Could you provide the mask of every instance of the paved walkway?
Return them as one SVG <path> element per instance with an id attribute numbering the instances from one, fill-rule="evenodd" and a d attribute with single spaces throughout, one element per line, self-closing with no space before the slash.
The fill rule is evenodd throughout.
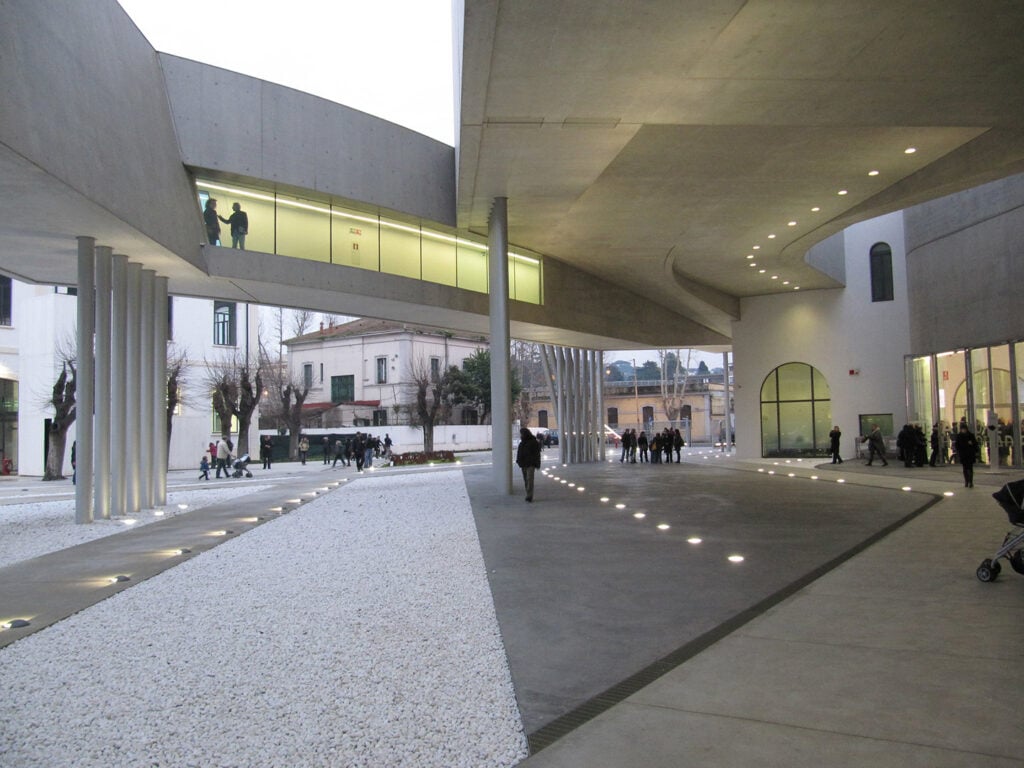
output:
<path id="1" fill-rule="evenodd" d="M 1024 687 L 1024 579 L 1007 566 L 993 584 L 978 583 L 973 570 L 998 547 L 1009 524 L 989 494 L 1018 473 L 978 471 L 975 489 L 963 489 L 957 468 L 866 467 L 852 460 L 838 467 L 800 462 L 745 461 L 694 451 L 679 466 L 598 464 L 558 467 L 549 452 L 534 504 L 493 492 L 486 453 L 471 456 L 465 472 L 519 703 L 534 755 L 523 764 L 533 766 L 817 766 L 1024 766 L 1024 724 L 1018 708 Z M 254 482 L 276 479 L 274 488 L 0 570 L 0 618 L 31 615 L 31 628 L 0 631 L 0 645 L 65 616 L 281 513 L 353 473 L 312 464 L 304 468 L 282 465 Z M 0 482 L 0 501 L 38 494 L 43 484 L 18 480 Z M 118 574 L 132 575 L 129 582 L 109 583 Z M 53 485 L 42 493 L 70 493 Z"/>

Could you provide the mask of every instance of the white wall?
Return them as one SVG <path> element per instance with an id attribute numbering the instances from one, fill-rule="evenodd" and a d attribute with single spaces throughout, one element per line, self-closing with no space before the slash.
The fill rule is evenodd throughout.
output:
<path id="1" fill-rule="evenodd" d="M 860 413 L 892 413 L 898 428 L 906 416 L 904 356 L 910 352 L 905 255 L 902 213 L 895 213 L 847 228 L 842 236 L 845 249 L 847 286 L 843 289 L 787 293 L 742 299 L 740 320 L 733 323 L 733 349 L 735 358 L 737 455 L 748 458 L 761 456 L 760 390 L 766 376 L 777 366 L 790 362 L 804 362 L 818 369 L 826 378 L 831 389 L 833 423 L 839 425 L 844 435 L 842 449 L 845 455 L 852 453 Z M 892 248 L 894 302 L 871 302 L 869 252 L 872 245 L 883 240 Z"/>

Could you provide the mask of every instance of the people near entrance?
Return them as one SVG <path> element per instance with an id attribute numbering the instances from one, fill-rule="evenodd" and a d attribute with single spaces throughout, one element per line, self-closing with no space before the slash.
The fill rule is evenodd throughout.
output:
<path id="1" fill-rule="evenodd" d="M 331 443 L 329 435 L 324 435 L 321 440 L 323 464 L 326 465 L 330 463 L 331 451 Z"/>
<path id="2" fill-rule="evenodd" d="M 299 440 L 298 449 L 300 461 L 303 466 L 305 465 L 309 450 L 309 440 L 305 435 L 301 435 Z"/>
<path id="3" fill-rule="evenodd" d="M 685 441 L 682 436 L 680 430 L 677 428 L 673 430 L 673 437 L 672 446 L 675 453 L 675 459 L 676 463 L 681 463 L 681 450 L 685 445 Z"/>
<path id="4" fill-rule="evenodd" d="M 649 455 L 648 451 L 649 447 L 649 442 L 645 431 L 641 431 L 637 439 L 637 443 L 639 456 L 639 461 L 642 463 L 649 463 Z"/>
<path id="5" fill-rule="evenodd" d="M 958 432 L 954 440 L 956 456 L 962 467 L 965 488 L 973 488 L 973 468 L 978 456 L 979 443 L 965 421 L 961 421 Z"/>
<path id="6" fill-rule="evenodd" d="M 221 233 L 220 221 L 226 224 L 230 221 L 220 216 L 216 210 L 217 200 L 213 198 L 208 198 L 206 202 L 203 215 L 209 244 L 214 245 L 220 245 L 220 231 Z"/>
<path id="7" fill-rule="evenodd" d="M 885 456 L 885 448 L 884 439 L 879 426 L 875 423 L 870 431 L 869 435 L 861 438 L 862 443 L 867 442 L 869 453 L 867 466 L 872 466 L 876 454 L 882 462 L 883 466 L 889 466 Z"/>
<path id="8" fill-rule="evenodd" d="M 524 427 L 520 429 L 520 441 L 516 455 L 516 463 L 522 471 L 525 489 L 525 498 L 527 502 L 533 502 L 535 471 L 541 467 L 541 447 L 540 443 L 529 429 Z"/>
<path id="9" fill-rule="evenodd" d="M 206 453 L 204 453 L 201 458 L 199 465 L 199 477 L 196 479 L 202 479 L 209 480 L 209 472 L 210 464 Z"/>
<path id="10" fill-rule="evenodd" d="M 248 232 L 248 218 L 246 213 L 241 210 L 240 203 L 236 202 L 232 206 L 233 212 L 226 222 L 230 225 L 230 231 L 232 239 L 232 248 L 239 249 L 245 249 L 245 239 Z"/>
<path id="11" fill-rule="evenodd" d="M 830 450 L 832 459 L 831 464 L 841 464 L 843 461 L 840 455 L 840 448 L 842 432 L 838 425 L 834 425 L 829 434 L 830 444 Z"/>

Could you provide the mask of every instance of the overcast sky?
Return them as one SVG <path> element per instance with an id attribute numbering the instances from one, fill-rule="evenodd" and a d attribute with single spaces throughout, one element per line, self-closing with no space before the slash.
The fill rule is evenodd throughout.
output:
<path id="1" fill-rule="evenodd" d="M 454 144 L 454 110 L 451 0 L 236 0 L 118 0 L 156 50 L 192 59 L 305 91 L 405 126 L 450 145 Z"/>

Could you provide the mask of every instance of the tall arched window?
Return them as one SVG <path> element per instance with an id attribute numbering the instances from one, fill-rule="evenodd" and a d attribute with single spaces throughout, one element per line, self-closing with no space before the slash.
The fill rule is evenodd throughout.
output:
<path id="1" fill-rule="evenodd" d="M 894 300 L 892 261 L 892 254 L 890 246 L 886 243 L 880 242 L 872 246 L 870 250 L 870 269 L 872 302 L 890 301 Z"/>
<path id="2" fill-rule="evenodd" d="M 805 363 L 786 363 L 772 371 L 764 380 L 761 391 L 762 456 L 767 457 L 792 456 L 829 456 L 829 439 L 832 417 L 829 385 L 820 371 Z"/>

